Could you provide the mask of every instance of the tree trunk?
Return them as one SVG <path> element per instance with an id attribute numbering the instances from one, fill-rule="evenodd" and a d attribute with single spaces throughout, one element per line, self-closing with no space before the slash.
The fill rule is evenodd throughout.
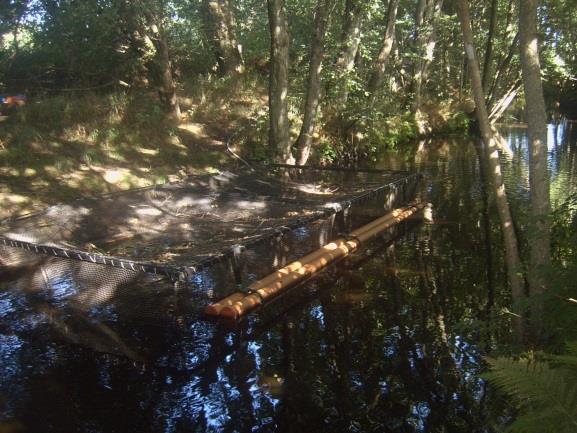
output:
<path id="1" fill-rule="evenodd" d="M 443 0 L 419 0 L 415 19 L 416 29 L 416 35 L 415 40 L 417 56 L 414 67 L 414 74 L 413 78 L 414 86 L 414 102 L 413 106 L 416 115 L 417 125 L 420 134 L 426 133 L 426 123 L 422 116 L 421 110 L 423 95 L 423 89 L 428 80 L 428 73 L 429 67 L 432 61 L 436 42 L 435 28 L 442 9 Z"/>
<path id="2" fill-rule="evenodd" d="M 341 109 L 345 106 L 348 98 L 348 84 L 351 74 L 354 69 L 356 56 L 359 49 L 361 37 L 361 23 L 364 9 L 362 1 L 358 0 L 346 0 L 345 9 L 345 13 L 343 18 L 342 43 L 340 53 L 336 62 L 337 74 L 340 86 L 337 103 Z"/>
<path id="3" fill-rule="evenodd" d="M 368 91 L 370 92 L 369 101 L 369 106 L 371 109 L 374 105 L 378 91 L 382 83 L 387 64 L 395 39 L 395 30 L 396 18 L 399 0 L 389 0 L 387 15 L 387 22 L 384 34 L 382 45 L 374 65 L 373 70 L 368 83 Z"/>
<path id="4" fill-rule="evenodd" d="M 271 36 L 269 89 L 269 118 L 270 122 L 269 137 L 269 145 L 276 150 L 276 159 L 281 163 L 294 164 L 289 137 L 288 104 L 287 96 L 288 90 L 289 46 L 289 39 L 284 0 L 267 0 L 270 32 Z"/>
<path id="5" fill-rule="evenodd" d="M 176 86 L 173 77 L 168 44 L 159 19 L 155 14 L 145 7 L 144 11 L 149 31 L 148 35 L 155 49 L 154 63 L 154 80 L 158 87 L 159 98 L 166 112 L 177 121 L 181 118 L 181 114 L 176 92 Z"/>
<path id="6" fill-rule="evenodd" d="M 499 100 L 493 106 L 490 111 L 489 118 L 492 125 L 499 120 L 503 114 L 507 109 L 515 98 L 521 86 L 521 82 L 522 81 L 518 80 L 511 86 Z"/>
<path id="7" fill-rule="evenodd" d="M 19 22 L 17 21 L 14 26 L 12 31 L 13 37 L 13 47 L 14 57 L 19 56 L 20 47 L 19 44 Z"/>
<path id="8" fill-rule="evenodd" d="M 418 5 L 415 19 L 416 29 L 416 34 L 415 41 L 416 45 L 417 57 L 414 68 L 415 97 L 415 101 L 414 105 L 416 109 L 420 108 L 422 101 L 422 87 L 426 84 L 428 77 L 428 69 L 433 58 L 434 50 L 436 42 L 435 28 L 442 9 L 443 0 L 420 0 Z"/>
<path id="9" fill-rule="evenodd" d="M 229 0 L 203 0 L 204 5 L 207 15 L 207 20 L 208 34 L 213 46 L 218 67 L 218 71 L 221 76 L 237 73 L 242 73 L 244 68 L 241 53 L 241 48 L 236 39 L 235 34 L 235 27 L 231 4 Z"/>
<path id="10" fill-rule="evenodd" d="M 497 207 L 505 243 L 505 254 L 508 279 L 511 286 L 513 300 L 518 301 L 525 296 L 524 281 L 521 275 L 522 267 L 518 247 L 518 243 L 508 202 L 500 164 L 498 151 L 486 110 L 479 65 L 476 55 L 474 46 L 467 0 L 457 0 L 457 9 L 463 35 L 464 46 L 468 61 L 470 79 L 476 107 L 476 113 L 486 150 L 489 164 L 489 175 L 494 189 Z M 516 320 L 516 329 L 520 333 L 522 325 L 521 320 Z"/>
<path id="11" fill-rule="evenodd" d="M 488 93 L 489 82 L 490 72 L 490 67 L 492 62 L 493 50 L 493 40 L 496 33 L 498 13 L 498 0 L 492 0 L 491 5 L 490 17 L 489 22 L 489 33 L 487 39 L 482 75 L 482 79 L 483 89 L 486 96 Z"/>
<path id="12" fill-rule="evenodd" d="M 509 0 L 505 20 L 503 36 L 501 45 L 510 41 L 507 50 L 493 50 L 496 65 L 498 65 L 494 72 L 488 74 L 483 76 L 484 83 L 487 101 L 487 106 L 491 108 L 497 99 L 501 98 L 502 89 L 508 87 L 518 79 L 518 68 L 510 68 L 513 59 L 518 50 L 519 34 L 517 28 L 513 23 L 515 4 L 519 2 L 513 0 Z M 495 77 L 491 80 L 488 78 L 491 76 Z"/>
<path id="13" fill-rule="evenodd" d="M 530 163 L 530 198 L 533 223 L 530 228 L 530 255 L 532 272 L 528 273 L 531 293 L 543 293 L 546 289 L 546 282 L 542 273 L 550 263 L 550 223 L 549 219 L 550 209 L 549 186 L 549 178 L 547 166 L 547 138 L 546 113 L 542 87 L 537 34 L 537 0 L 522 0 L 520 5 L 519 18 L 521 59 L 525 98 L 525 114 L 528 127 Z"/>
<path id="14" fill-rule="evenodd" d="M 324 52 L 323 45 L 328 19 L 328 0 L 318 0 L 315 11 L 314 26 L 314 33 L 311 45 L 310 62 L 305 105 L 304 110 L 303 122 L 301 128 L 296 144 L 298 151 L 298 165 L 305 165 L 309 157 L 312 143 L 312 139 L 316 122 L 321 90 L 320 81 L 320 74 Z"/>
<path id="15" fill-rule="evenodd" d="M 487 106 L 492 106 L 497 98 L 498 98 L 499 90 L 502 86 L 503 78 L 508 75 L 511 69 L 511 65 L 515 52 L 516 52 L 520 34 L 516 33 L 513 38 L 509 48 L 507 56 L 500 62 L 494 75 L 495 75 L 493 82 L 487 95 L 489 101 Z M 510 81 L 515 81 L 517 77 L 517 68 L 513 68 L 516 76 Z"/>

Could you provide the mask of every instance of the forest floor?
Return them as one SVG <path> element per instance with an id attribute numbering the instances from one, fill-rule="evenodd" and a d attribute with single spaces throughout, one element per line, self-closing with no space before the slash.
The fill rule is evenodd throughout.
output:
<path id="1" fill-rule="evenodd" d="M 151 95 L 145 96 L 139 101 L 89 95 L 75 100 L 60 98 L 30 104 L 0 123 L 0 219 L 21 215 L 54 204 L 79 198 L 182 179 L 189 175 L 216 171 L 228 167 L 234 160 L 227 150 L 227 144 L 234 148 L 241 133 L 249 128 L 254 110 L 266 103 L 261 96 L 226 98 L 224 93 L 221 97 L 211 94 L 210 103 L 193 103 L 192 99 L 183 98 L 184 117 L 178 125 L 168 123 L 153 103 L 149 105 Z"/>
<path id="2" fill-rule="evenodd" d="M 217 81 L 191 84 L 182 90 L 180 100 L 183 117 L 179 124 L 171 123 L 163 113 L 155 94 L 147 91 L 104 95 L 91 94 L 55 96 L 43 99 L 30 98 L 29 103 L 0 122 L 0 219 L 21 215 L 58 203 L 68 202 L 76 198 L 96 196 L 113 192 L 183 179 L 187 176 L 227 169 L 236 161 L 226 147 L 259 160 L 271 157 L 266 144 L 268 140 L 268 100 L 267 87 L 262 77 L 247 77 L 241 81 Z M 414 140 L 413 127 L 407 118 L 397 115 L 387 120 L 379 130 L 380 138 L 367 138 L 371 145 L 396 147 L 404 138 Z M 435 106 L 428 118 L 443 132 L 458 112 L 448 105 L 441 109 Z M 293 132 L 295 140 L 299 130 Z"/>

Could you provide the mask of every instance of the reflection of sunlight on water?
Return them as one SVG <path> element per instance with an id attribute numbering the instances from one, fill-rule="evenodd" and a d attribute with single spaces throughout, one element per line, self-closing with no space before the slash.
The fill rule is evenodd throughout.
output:
<path id="1" fill-rule="evenodd" d="M 0 318 L 6 318 L 7 315 L 16 311 L 16 307 L 14 304 L 14 300 L 11 296 L 10 298 L 8 293 L 1 293 L 0 291 Z"/>
<path id="2" fill-rule="evenodd" d="M 198 321 L 191 324 L 188 330 L 190 341 L 193 342 L 191 347 L 185 349 L 185 365 L 187 369 L 192 369 L 197 367 L 208 359 L 210 350 L 213 344 L 211 340 L 214 335 L 214 326 L 206 322 Z M 222 344 L 219 341 L 218 344 Z"/>
<path id="3" fill-rule="evenodd" d="M 14 335 L 8 335 L 0 334 L 0 360 L 2 361 L 3 367 L 2 369 L 3 373 L 13 374 L 20 369 L 17 367 L 18 361 L 17 355 L 24 343 L 18 336 Z"/>
<path id="4" fill-rule="evenodd" d="M 0 333 L 0 399 L 3 393 L 14 393 L 15 389 L 12 388 L 22 375 L 20 360 L 21 356 L 21 350 L 24 343 L 17 335 L 5 335 Z M 0 407 L 0 420 L 4 417 L 13 416 L 10 406 L 9 400 L 7 403 L 2 402 L 2 407 Z M 1 428 L 1 421 L 0 422 L 0 430 Z"/>
<path id="5" fill-rule="evenodd" d="M 112 389 L 111 380 L 111 376 L 109 366 L 110 368 L 109 363 L 106 363 L 101 366 L 99 373 L 99 382 L 103 387 L 108 389 Z"/>
<path id="6" fill-rule="evenodd" d="M 322 329 L 323 327 L 324 329 L 325 324 L 323 311 L 321 306 L 319 305 L 318 305 L 312 308 L 311 307 L 310 313 L 311 317 L 315 318 L 319 323 Z"/>
<path id="7" fill-rule="evenodd" d="M 23 332 L 35 329 L 38 325 L 46 323 L 46 315 L 32 310 L 25 297 L 19 292 L 0 292 L 0 318 L 4 324 L 8 325 L 13 332 Z"/>
<path id="8" fill-rule="evenodd" d="M 305 226 L 294 229 L 292 232 L 295 237 L 299 240 L 303 240 L 307 238 L 310 234 L 310 231 L 308 227 Z"/>
<path id="9" fill-rule="evenodd" d="M 261 359 L 260 354 L 259 352 L 262 347 L 262 344 L 260 344 L 255 341 L 251 341 L 248 345 L 247 349 L 250 354 L 254 357 L 254 363 L 256 371 L 261 369 Z"/>
<path id="10" fill-rule="evenodd" d="M 51 296 L 54 301 L 61 302 L 65 301 L 69 297 L 77 294 L 77 289 L 73 279 L 69 278 L 65 278 L 56 280 L 51 282 L 51 287 L 52 289 Z"/>
<path id="11" fill-rule="evenodd" d="M 555 136 L 555 125 L 551 124 L 547 124 L 547 145 L 548 151 L 550 151 L 555 148 L 556 139 L 559 138 Z"/>
<path id="12" fill-rule="evenodd" d="M 161 403 L 156 409 L 155 417 L 162 420 L 162 430 L 166 433 L 171 433 L 177 431 L 177 424 L 183 420 L 188 418 L 193 419 L 197 419 L 201 414 L 203 407 L 203 400 L 199 390 L 200 377 L 193 377 L 174 392 L 168 392 L 163 394 L 163 398 Z M 172 379 L 168 382 L 172 383 Z"/>
<path id="13" fill-rule="evenodd" d="M 229 397 L 234 398 L 234 395 L 231 394 L 232 388 L 228 381 L 228 377 L 224 374 L 220 367 L 217 371 L 217 375 L 218 381 L 210 385 L 211 395 L 205 396 L 204 398 L 203 409 L 205 414 L 207 425 L 217 429 L 214 431 L 222 431 L 227 423 L 231 418 L 227 407 L 225 398 L 215 398 L 218 394 Z"/>
<path id="14" fill-rule="evenodd" d="M 416 429 L 420 432 L 425 431 L 426 423 L 427 419 L 430 415 L 431 411 L 427 402 L 418 402 L 413 405 L 411 409 L 411 413 L 413 417 L 412 423 Z"/>
<path id="15" fill-rule="evenodd" d="M 98 305 L 98 304 L 91 307 L 89 311 L 89 316 L 97 318 L 100 320 L 109 321 L 113 322 L 117 321 L 119 317 L 114 305 Z"/>
<path id="16" fill-rule="evenodd" d="M 424 360 L 425 356 L 422 348 L 420 344 L 415 344 L 414 352 L 417 358 L 422 360 L 423 358 Z"/>
<path id="17" fill-rule="evenodd" d="M 560 144 L 566 139 L 567 129 L 567 124 L 563 122 L 558 124 L 547 124 L 547 147 L 549 151 L 555 149 L 556 145 Z"/>

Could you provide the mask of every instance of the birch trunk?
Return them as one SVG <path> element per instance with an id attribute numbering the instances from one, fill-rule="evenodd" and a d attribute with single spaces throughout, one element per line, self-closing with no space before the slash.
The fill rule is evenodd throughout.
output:
<path id="1" fill-rule="evenodd" d="M 417 57 L 414 68 L 415 97 L 415 101 L 414 105 L 416 109 L 421 108 L 423 88 L 428 79 L 428 70 L 433 58 L 434 51 L 436 44 L 436 37 L 435 28 L 442 9 L 443 0 L 420 0 L 418 5 L 415 19 L 416 27 L 416 36 L 415 40 L 417 53 Z"/>
<path id="2" fill-rule="evenodd" d="M 487 105 L 492 106 L 497 99 L 498 99 L 501 87 L 504 87 L 502 82 L 508 80 L 505 80 L 511 70 L 511 66 L 514 56 L 517 51 L 517 47 L 519 40 L 519 36 L 517 32 L 512 39 L 512 41 L 509 47 L 508 53 L 506 57 L 500 61 L 495 73 L 494 74 L 495 76 L 488 92 L 487 96 L 489 101 Z M 514 69 L 514 73 L 512 82 L 516 80 L 518 73 L 515 67 Z"/>
<path id="3" fill-rule="evenodd" d="M 521 276 L 522 266 L 519 254 L 518 243 L 511 214 L 501 170 L 497 145 L 488 118 L 480 73 L 479 63 L 476 56 L 470 22 L 469 8 L 466 0 L 457 0 L 457 10 L 462 29 L 465 51 L 467 56 L 471 85 L 476 106 L 476 113 L 484 142 L 489 165 L 489 176 L 494 189 L 497 207 L 505 244 L 505 254 L 508 279 L 511 286 L 513 300 L 517 301 L 525 297 L 524 281 Z M 520 333 L 522 325 L 521 320 L 516 320 L 516 329 Z"/>
<path id="4" fill-rule="evenodd" d="M 492 107 L 490 112 L 489 117 L 491 124 L 496 123 L 501 117 L 516 97 L 519 90 L 521 86 L 521 81 L 517 80 L 505 93 Z"/>

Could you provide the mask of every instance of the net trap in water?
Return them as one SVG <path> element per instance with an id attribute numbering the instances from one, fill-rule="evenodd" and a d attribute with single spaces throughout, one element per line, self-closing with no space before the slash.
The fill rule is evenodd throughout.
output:
<path id="1" fill-rule="evenodd" d="M 293 277 L 300 273 L 306 278 L 326 265 L 328 257 L 337 254 L 337 259 L 353 251 L 363 242 L 391 228 L 395 223 L 419 210 L 421 205 L 410 205 L 418 196 L 421 175 L 390 171 L 306 168 L 286 166 L 269 166 L 255 170 L 242 169 L 235 173 L 193 176 L 182 182 L 171 183 L 53 206 L 43 211 L 3 222 L 0 226 L 0 280 L 8 281 L 8 286 L 43 294 L 49 300 L 95 314 L 103 314 L 116 318 L 128 316 L 165 316 L 205 312 L 238 317 L 279 292 L 275 286 L 281 279 L 283 287 L 296 284 Z"/>

